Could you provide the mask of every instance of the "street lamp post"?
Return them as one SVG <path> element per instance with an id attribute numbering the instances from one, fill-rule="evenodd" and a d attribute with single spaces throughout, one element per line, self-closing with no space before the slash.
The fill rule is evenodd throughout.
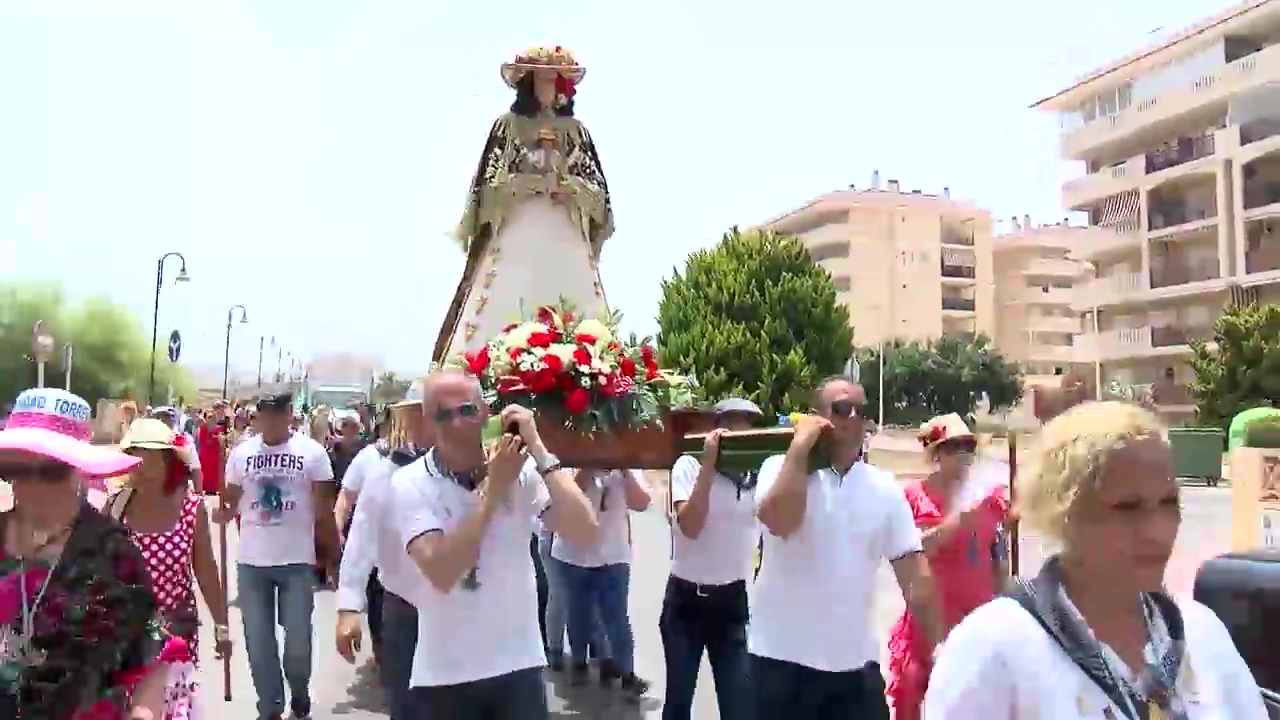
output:
<path id="1" fill-rule="evenodd" d="M 45 330 L 43 321 L 37 321 L 33 328 L 32 350 L 37 366 L 37 387 L 42 389 L 45 385 L 45 367 L 53 352 L 55 344 L 54 338 Z"/>
<path id="2" fill-rule="evenodd" d="M 227 398 L 229 379 L 229 360 L 231 333 L 234 320 L 234 314 L 237 309 L 241 310 L 239 324 L 248 324 L 247 311 L 243 305 L 237 304 L 229 308 L 227 315 L 224 354 L 224 373 L 222 387 L 222 395 L 223 399 Z"/>
<path id="3" fill-rule="evenodd" d="M 178 259 L 181 264 L 175 282 L 189 282 L 184 256 L 177 252 L 167 252 L 159 258 L 157 263 L 156 282 L 154 297 L 152 338 L 150 354 L 150 370 L 147 396 L 149 405 L 154 403 L 154 394 L 156 367 L 156 348 L 158 328 L 158 316 L 163 279 L 163 271 L 166 260 L 172 257 Z"/>

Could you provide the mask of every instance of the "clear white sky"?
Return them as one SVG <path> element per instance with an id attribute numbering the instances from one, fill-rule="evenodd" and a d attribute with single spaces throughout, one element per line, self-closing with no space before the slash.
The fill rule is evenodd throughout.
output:
<path id="1" fill-rule="evenodd" d="M 232 363 L 243 372 L 256 365 L 258 336 L 273 335 L 299 356 L 347 348 L 381 354 L 393 369 L 423 369 L 464 258 L 450 238 L 489 123 L 511 103 L 497 66 L 528 44 L 564 44 L 588 66 L 577 113 L 593 132 L 614 194 L 618 231 L 604 251 L 603 275 L 610 301 L 625 313 L 629 330 L 652 333 L 662 277 L 733 224 L 751 225 L 832 189 L 868 183 L 873 168 L 911 188 L 935 193 L 943 186 L 1006 217 L 1029 213 L 1042 222 L 1060 218 L 1059 184 L 1076 170 L 1057 160 L 1057 120 L 1026 108 L 1090 68 L 1224 8 L 1222 0 L 1028 2 L 1007 0 L 889 2 L 657 0 L 645 3 L 386 0 L 0 0 L 0 274 L 60 279 L 75 296 L 105 293 L 135 309 L 149 326 L 156 259 L 167 250 L 184 252 L 194 282 L 165 289 L 159 328 L 181 328 L 190 363 L 220 365 L 226 308 L 246 304 L 252 325 L 236 328 Z"/>

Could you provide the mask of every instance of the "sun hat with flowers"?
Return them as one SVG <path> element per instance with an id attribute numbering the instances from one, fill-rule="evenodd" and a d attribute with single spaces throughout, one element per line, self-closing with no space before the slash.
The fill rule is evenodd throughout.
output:
<path id="1" fill-rule="evenodd" d="M 961 417 L 955 413 L 951 413 L 935 417 L 922 425 L 917 437 L 926 452 L 930 452 L 944 442 L 958 440 L 974 440 L 975 436 Z"/>
<path id="2" fill-rule="evenodd" d="M 565 94 L 572 96 L 572 86 L 583 81 L 587 69 L 579 65 L 572 52 L 560 46 L 547 47 L 543 46 L 535 46 L 527 49 L 517 54 L 513 60 L 501 66 L 501 73 L 506 84 L 514 89 L 528 71 L 539 68 L 553 68 L 557 70 L 561 78 L 568 83 L 570 92 Z"/>

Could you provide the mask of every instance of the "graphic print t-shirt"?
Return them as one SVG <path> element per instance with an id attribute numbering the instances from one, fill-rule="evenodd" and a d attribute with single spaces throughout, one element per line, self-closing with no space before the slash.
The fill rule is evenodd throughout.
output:
<path id="1" fill-rule="evenodd" d="M 333 481 L 333 473 L 328 454 L 320 444 L 302 435 L 294 434 L 286 442 L 273 446 L 266 445 L 260 436 L 249 437 L 236 446 L 228 460 L 226 471 L 226 484 L 242 486 L 243 492 L 238 509 L 241 521 L 238 561 L 251 566 L 265 567 L 295 564 L 315 564 L 315 510 L 312 494 L 313 483 Z"/>

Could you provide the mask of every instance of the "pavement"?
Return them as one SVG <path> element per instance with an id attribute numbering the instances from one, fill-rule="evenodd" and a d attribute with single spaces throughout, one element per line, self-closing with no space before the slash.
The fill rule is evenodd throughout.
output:
<path id="1" fill-rule="evenodd" d="M 649 697 L 638 707 L 620 702 L 611 694 L 595 689 L 570 691 L 551 679 L 548 684 L 553 719 L 654 720 L 660 717 L 664 664 L 657 626 L 670 558 L 669 530 L 661 510 L 664 504 L 656 502 L 650 511 L 633 515 L 634 555 L 631 586 L 631 617 L 636 640 L 636 672 L 654 683 Z M 374 672 L 366 665 L 350 666 L 334 650 L 335 605 L 333 592 L 320 592 L 317 597 L 314 625 L 315 671 L 312 684 L 315 720 L 356 720 L 385 717 Z M 1166 578 L 1173 592 L 1189 592 L 1200 563 L 1230 549 L 1230 494 L 1227 488 L 1184 487 L 1184 510 L 1182 530 Z M 207 659 L 201 670 L 203 711 L 217 717 L 255 718 L 255 697 L 244 655 L 239 614 L 233 606 L 230 625 L 236 641 L 236 653 L 231 662 L 231 702 L 222 702 L 222 665 Z M 902 601 L 887 566 L 879 575 L 874 621 L 883 638 L 902 609 Z M 718 718 L 710 669 L 704 661 L 692 716 L 702 720 Z M 1020 538 L 1020 568 L 1023 574 L 1034 574 L 1049 548 L 1037 537 Z M 202 647 L 212 647 L 211 626 L 206 615 Z M 236 540 L 233 525 L 229 533 L 229 547 L 234 558 Z M 235 577 L 232 573 L 232 596 L 234 600 Z"/>

